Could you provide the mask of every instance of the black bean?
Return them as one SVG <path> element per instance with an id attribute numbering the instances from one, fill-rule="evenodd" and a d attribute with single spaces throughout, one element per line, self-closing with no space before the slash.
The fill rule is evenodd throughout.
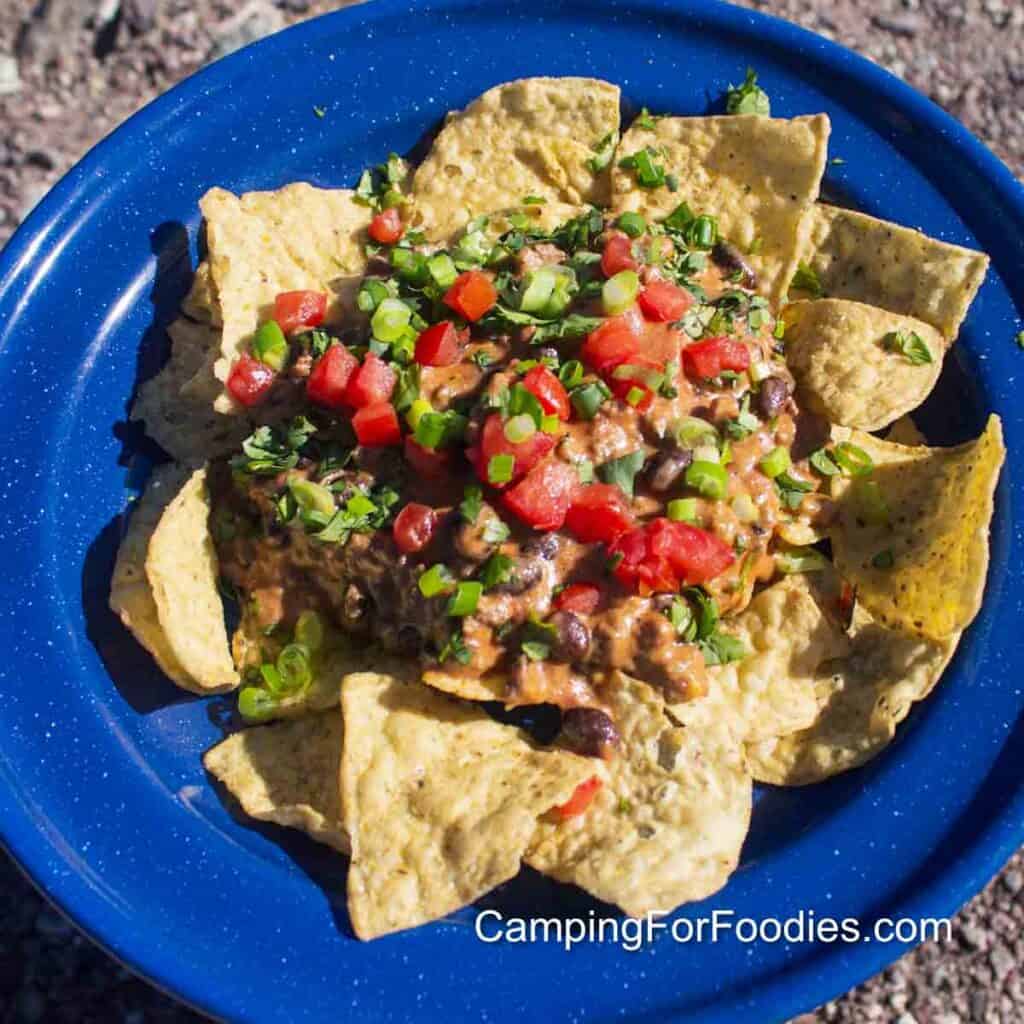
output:
<path id="1" fill-rule="evenodd" d="M 721 240 L 712 248 L 712 258 L 721 268 L 734 272 L 739 271 L 741 275 L 739 282 L 752 289 L 757 286 L 757 277 L 756 273 L 736 246 L 728 242 Z"/>
<path id="2" fill-rule="evenodd" d="M 762 415 L 767 418 L 771 418 L 777 415 L 787 400 L 790 394 L 790 386 L 783 378 L 774 376 L 767 378 L 761 382 L 758 393 L 758 406 Z"/>
<path id="3" fill-rule="evenodd" d="M 524 544 L 522 549 L 524 554 L 541 558 L 548 561 L 552 560 L 557 554 L 561 543 L 558 534 L 551 532 L 542 535 L 533 537 Z"/>
<path id="4" fill-rule="evenodd" d="M 614 723 L 608 715 L 596 708 L 576 707 L 564 711 L 561 733 L 562 739 L 571 750 L 584 756 L 602 757 L 610 753 L 620 743 L 620 735 Z"/>
<path id="5" fill-rule="evenodd" d="M 399 629 L 397 637 L 398 648 L 403 654 L 415 655 L 420 653 L 423 647 L 423 639 L 419 629 L 415 626 L 410 624 L 405 624 Z"/>
<path id="6" fill-rule="evenodd" d="M 577 615 L 568 611 L 559 611 L 550 617 L 549 623 L 555 628 L 556 634 L 552 647 L 552 657 L 556 660 L 567 662 L 581 661 L 588 653 L 591 641 L 590 630 Z"/>
<path id="7" fill-rule="evenodd" d="M 342 612 L 342 618 L 345 624 L 353 627 L 359 624 L 367 612 L 369 603 L 367 595 L 354 583 L 350 583 L 346 589 L 344 594 Z"/>
<path id="8" fill-rule="evenodd" d="M 654 461 L 650 473 L 649 480 L 651 489 L 660 494 L 669 491 L 679 480 L 693 460 L 692 450 L 684 449 L 674 449 L 659 454 Z"/>

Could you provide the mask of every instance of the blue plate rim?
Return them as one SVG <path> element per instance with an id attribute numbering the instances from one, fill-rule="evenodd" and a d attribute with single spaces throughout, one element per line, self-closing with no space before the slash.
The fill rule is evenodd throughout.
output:
<path id="1" fill-rule="evenodd" d="M 653 14 L 670 14 L 731 32 L 756 33 L 768 44 L 806 56 L 809 49 L 817 62 L 879 96 L 923 130 L 944 136 L 975 171 L 991 183 L 1000 200 L 1024 225 L 1024 188 L 994 153 L 948 113 L 890 72 L 839 44 L 771 14 L 737 7 L 720 0 L 626 0 L 618 6 Z M 326 23 L 346 20 L 358 23 L 410 12 L 408 0 L 365 0 L 352 6 L 305 21 L 256 42 L 201 69 L 147 104 L 90 149 L 35 207 L 0 252 L 0 298 L 14 286 L 20 274 L 44 256 L 48 239 L 75 208 L 76 194 L 126 135 L 206 91 L 227 84 L 258 49 L 267 59 L 286 44 L 323 33 Z M 108 954 L 178 1000 L 207 1014 L 227 1015 L 232 1011 L 217 991 L 215 977 L 188 969 L 175 970 L 175 961 L 137 942 L 105 913 L 104 901 L 75 874 L 60 875 L 48 870 L 47 843 L 35 825 L 32 814 L 8 787 L 0 787 L 0 843 L 35 887 Z M 950 916 L 981 889 L 1024 841 L 1024 791 L 1022 787 L 986 827 L 964 842 L 946 867 L 889 908 L 894 917 Z M 822 962 L 808 958 L 770 981 L 754 981 L 734 1003 L 749 1006 L 752 995 L 774 1008 L 796 1013 L 835 997 L 835 973 L 827 980 L 810 976 Z M 844 948 L 842 983 L 847 989 L 880 970 L 910 945 L 866 943 Z M 450 12 L 464 7 L 479 10 L 481 4 L 470 0 L 427 0 L 415 8 L 416 14 Z M 497 0 L 484 0 L 484 6 L 503 7 Z"/>

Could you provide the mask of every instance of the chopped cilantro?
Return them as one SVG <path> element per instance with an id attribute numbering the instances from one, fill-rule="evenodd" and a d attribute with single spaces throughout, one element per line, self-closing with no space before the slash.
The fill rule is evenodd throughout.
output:
<path id="1" fill-rule="evenodd" d="M 642 107 L 640 113 L 635 120 L 634 126 L 643 130 L 654 131 L 656 126 L 655 123 L 660 115 L 652 115 L 647 107 Z"/>
<path id="2" fill-rule="evenodd" d="M 549 657 L 551 649 L 549 644 L 539 641 L 528 640 L 521 643 L 521 652 L 531 660 L 542 661 Z"/>
<path id="3" fill-rule="evenodd" d="M 461 630 L 456 627 L 451 633 L 447 641 L 438 654 L 438 660 L 442 665 L 451 658 L 464 665 L 469 663 L 471 659 L 471 653 L 465 644 Z"/>
<path id="4" fill-rule="evenodd" d="M 1024 330 L 1021 331 L 1016 334 L 1016 343 L 1019 348 L 1024 349 Z"/>
<path id="5" fill-rule="evenodd" d="M 298 450 L 306 444 L 316 431 L 315 425 L 304 416 L 297 416 L 284 429 L 261 426 L 242 442 L 242 453 L 233 457 L 230 464 L 234 471 L 255 475 L 273 475 L 295 467 L 298 462 Z"/>
<path id="6" fill-rule="evenodd" d="M 373 488 L 368 494 L 359 491 L 348 499 L 345 506 L 337 510 L 313 536 L 320 542 L 346 544 L 352 533 L 370 533 L 385 526 L 390 520 L 394 507 L 399 501 L 399 494 L 391 487 Z M 307 514 L 308 519 L 315 520 L 315 515 Z"/>
<path id="7" fill-rule="evenodd" d="M 586 161 L 586 166 L 595 174 L 599 174 L 607 168 L 611 161 L 619 138 L 617 131 L 612 131 L 593 144 L 591 148 L 595 154 Z"/>
<path id="8" fill-rule="evenodd" d="M 897 330 L 887 334 L 883 340 L 883 346 L 889 351 L 900 354 L 912 365 L 922 365 L 932 363 L 933 357 L 927 345 L 917 332 L 910 330 Z"/>
<path id="9" fill-rule="evenodd" d="M 634 171 L 638 185 L 649 190 L 665 185 L 665 168 L 654 160 L 661 155 L 654 147 L 646 147 L 620 160 L 618 166 L 622 169 Z"/>
<path id="10" fill-rule="evenodd" d="M 316 117 L 321 119 L 325 117 L 326 113 L 326 109 L 320 106 L 314 105 L 313 107 L 313 111 Z"/>
<path id="11" fill-rule="evenodd" d="M 796 289 L 807 292 L 815 298 L 821 298 L 824 293 L 822 285 L 816 271 L 805 262 L 801 260 L 791 282 L 790 290 Z"/>
<path id="12" fill-rule="evenodd" d="M 616 485 L 629 497 L 633 497 L 635 477 L 642 469 L 646 460 L 646 454 L 641 448 L 624 456 L 607 461 L 598 467 L 597 474 L 604 483 Z"/>
<path id="13" fill-rule="evenodd" d="M 480 580 L 485 590 L 508 582 L 512 579 L 515 563 L 513 559 L 501 553 L 496 553 L 488 559 L 481 571 Z"/>
<path id="14" fill-rule="evenodd" d="M 482 508 L 482 490 L 479 485 L 472 484 L 465 487 L 463 499 L 459 507 L 463 520 L 471 524 L 476 522 Z"/>
<path id="15" fill-rule="evenodd" d="M 726 95 L 726 113 L 731 114 L 747 114 L 763 116 L 770 116 L 770 100 L 767 94 L 757 85 L 757 75 L 752 68 L 748 68 L 744 82 L 738 86 L 729 85 Z"/>

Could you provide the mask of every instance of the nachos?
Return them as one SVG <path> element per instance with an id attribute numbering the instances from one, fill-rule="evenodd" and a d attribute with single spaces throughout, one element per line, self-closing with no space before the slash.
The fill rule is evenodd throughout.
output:
<path id="1" fill-rule="evenodd" d="M 718 117 L 639 116 L 623 131 L 616 86 L 583 78 L 536 78 L 497 86 L 448 119 L 418 169 L 393 154 L 347 190 L 298 185 L 237 196 L 217 188 L 202 198 L 208 251 L 172 335 L 169 364 L 141 388 L 133 414 L 174 460 L 156 472 L 127 530 L 112 584 L 111 605 L 176 684 L 199 693 L 235 689 L 245 728 L 208 752 L 204 763 L 251 817 L 299 828 L 351 857 L 348 890 L 353 929 L 364 939 L 424 923 L 473 901 L 527 864 L 635 914 L 666 911 L 719 890 L 739 862 L 755 781 L 802 785 L 859 765 L 885 748 L 912 705 L 930 693 L 982 602 L 994 492 L 1004 452 L 997 416 L 979 438 L 954 448 L 929 448 L 908 417 L 930 394 L 988 264 L 986 256 L 818 200 L 830 133 L 827 115 L 775 119 L 751 75 Z M 558 708 L 562 727 L 552 742 L 493 715 L 494 708 Z"/>

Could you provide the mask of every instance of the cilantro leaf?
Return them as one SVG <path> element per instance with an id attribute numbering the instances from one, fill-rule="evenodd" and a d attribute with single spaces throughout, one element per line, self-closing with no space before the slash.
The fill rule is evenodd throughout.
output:
<path id="1" fill-rule="evenodd" d="M 619 136 L 617 131 L 611 131 L 591 146 L 595 155 L 586 161 L 586 166 L 595 174 L 599 174 L 607 168 L 611 161 L 618 142 Z"/>
<path id="2" fill-rule="evenodd" d="M 748 114 L 762 116 L 770 116 L 770 100 L 767 94 L 757 85 L 757 75 L 752 68 L 748 68 L 744 82 L 739 86 L 729 85 L 726 96 L 726 110 L 728 114 Z"/>
<path id="3" fill-rule="evenodd" d="M 629 497 L 633 497 L 635 478 L 638 473 L 643 469 L 646 459 L 645 453 L 641 448 L 624 456 L 607 461 L 597 468 L 597 474 L 604 483 L 616 485 Z"/>
<path id="4" fill-rule="evenodd" d="M 910 330 L 898 330 L 888 333 L 883 340 L 883 345 L 888 351 L 900 354 L 912 365 L 921 365 L 933 363 L 933 357 L 927 345 L 917 332 Z"/>
<path id="5" fill-rule="evenodd" d="M 790 291 L 795 289 L 807 292 L 815 298 L 821 298 L 824 294 L 823 287 L 816 271 L 805 262 L 801 260 L 790 284 Z"/>

